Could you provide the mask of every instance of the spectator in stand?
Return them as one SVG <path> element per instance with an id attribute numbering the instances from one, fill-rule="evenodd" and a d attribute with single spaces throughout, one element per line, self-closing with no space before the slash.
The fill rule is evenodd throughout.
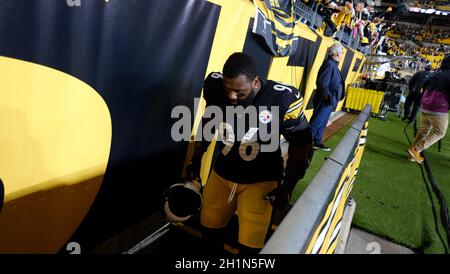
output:
<path id="1" fill-rule="evenodd" d="M 322 139 L 324 130 L 328 122 L 331 113 L 335 110 L 337 105 L 345 96 L 345 82 L 338 67 L 338 64 L 343 54 L 343 47 L 339 43 L 335 43 L 330 47 L 329 57 L 322 65 L 319 70 L 316 83 L 317 87 L 316 93 L 313 99 L 314 110 L 310 122 L 313 135 L 315 149 L 321 149 L 325 151 L 330 151 L 330 149 L 323 144 Z"/>

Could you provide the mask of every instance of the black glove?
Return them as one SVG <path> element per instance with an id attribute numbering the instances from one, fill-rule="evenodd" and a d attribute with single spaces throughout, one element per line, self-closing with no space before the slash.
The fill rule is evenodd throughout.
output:
<path id="1" fill-rule="evenodd" d="M 284 188 L 283 185 L 282 185 L 269 192 L 264 198 L 265 200 L 269 200 L 272 205 L 275 209 L 283 209 L 289 204 L 290 196 L 291 193 Z"/>

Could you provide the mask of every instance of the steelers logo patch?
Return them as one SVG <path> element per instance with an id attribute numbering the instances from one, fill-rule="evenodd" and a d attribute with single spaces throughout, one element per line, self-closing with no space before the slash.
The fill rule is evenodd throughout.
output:
<path id="1" fill-rule="evenodd" d="M 267 110 L 264 110 L 260 112 L 259 117 L 259 121 L 264 124 L 267 124 L 272 121 L 272 114 L 271 112 Z"/>

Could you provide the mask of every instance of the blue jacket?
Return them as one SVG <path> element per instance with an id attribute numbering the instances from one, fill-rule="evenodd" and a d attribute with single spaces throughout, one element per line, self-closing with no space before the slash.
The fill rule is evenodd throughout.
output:
<path id="1" fill-rule="evenodd" d="M 345 83 L 343 79 L 340 71 L 338 67 L 338 63 L 330 57 L 324 62 L 319 70 L 316 82 L 317 90 L 313 100 L 314 105 L 316 106 L 322 101 L 325 96 L 330 96 L 330 103 L 334 110 L 339 101 L 341 101 L 345 96 L 344 87 Z"/>

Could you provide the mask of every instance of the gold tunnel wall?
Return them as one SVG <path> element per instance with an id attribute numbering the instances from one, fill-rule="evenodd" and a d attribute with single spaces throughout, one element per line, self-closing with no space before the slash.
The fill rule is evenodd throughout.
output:
<path id="1" fill-rule="evenodd" d="M 299 89 L 304 98 L 304 111 L 308 119 L 312 116 L 313 110 L 312 99 L 316 89 L 317 74 L 321 65 L 327 57 L 328 48 L 337 41 L 313 30 L 300 22 L 296 26 L 299 30 L 294 33 L 300 33 L 300 41 L 295 56 L 273 57 L 265 47 L 264 43 L 259 40 L 254 43 L 253 52 L 248 49 L 249 40 L 256 40 L 255 34 L 251 33 L 255 9 L 252 1 L 244 0 L 235 1 L 219 0 L 208 0 L 213 3 L 221 6 L 221 12 L 214 39 L 206 74 L 215 71 L 222 71 L 222 67 L 230 54 L 243 51 L 253 56 L 259 66 L 259 70 L 264 72 L 267 79 L 289 84 Z M 344 46 L 344 54 L 339 65 L 347 87 L 356 82 L 360 77 L 365 59 L 364 54 Z M 205 182 L 209 173 L 215 144 L 213 141 L 202 161 L 201 181 Z M 205 106 L 204 99 L 199 107 L 192 132 L 195 133 Z M 192 156 L 192 145 L 187 154 L 185 165 L 189 162 Z M 343 107 L 345 99 L 338 103 L 337 112 Z"/>

